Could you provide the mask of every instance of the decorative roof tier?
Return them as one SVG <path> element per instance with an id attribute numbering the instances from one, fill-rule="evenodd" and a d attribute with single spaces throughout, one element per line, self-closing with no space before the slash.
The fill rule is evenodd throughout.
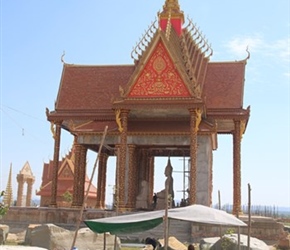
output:
<path id="1" fill-rule="evenodd" d="M 77 65 L 64 63 L 60 86 L 55 106 L 55 110 L 51 112 L 47 111 L 48 121 L 62 121 L 62 127 L 70 131 L 78 129 L 87 123 L 92 125 L 91 120 L 113 124 L 116 116 L 115 111 L 122 109 L 130 110 L 130 117 L 146 118 L 150 115 L 162 119 L 166 109 L 170 108 L 170 117 L 188 118 L 188 108 L 201 108 L 206 115 L 219 115 L 224 112 L 226 116 L 234 117 L 241 114 L 248 118 L 249 110 L 243 109 L 243 96 L 246 60 L 227 62 L 211 62 L 210 58 L 213 53 L 211 46 L 200 30 L 189 18 L 184 26 L 184 15 L 177 0 L 166 0 L 162 11 L 158 15 L 159 20 L 152 22 L 143 36 L 133 49 L 131 56 L 134 61 L 133 65 Z M 224 130 L 220 124 L 221 131 L 231 131 L 227 126 Z M 88 126 L 85 131 L 90 131 Z"/>

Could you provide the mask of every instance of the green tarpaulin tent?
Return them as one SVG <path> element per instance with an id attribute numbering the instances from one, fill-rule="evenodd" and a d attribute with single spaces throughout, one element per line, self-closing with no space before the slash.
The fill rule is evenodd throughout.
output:
<path id="1" fill-rule="evenodd" d="M 84 221 L 87 226 L 94 232 L 99 233 L 110 232 L 111 234 L 128 233 L 144 231 L 148 230 L 157 226 L 162 223 L 165 213 L 164 209 L 156 211 L 137 213 L 104 218 L 99 219 L 87 220 Z M 231 214 L 227 213 L 224 211 L 216 209 L 201 205 L 191 205 L 191 206 L 169 209 L 168 212 L 168 219 L 172 219 L 179 220 L 201 223 L 216 225 L 224 225 L 240 227 L 241 226 L 247 226 L 244 222 L 240 220 Z"/>

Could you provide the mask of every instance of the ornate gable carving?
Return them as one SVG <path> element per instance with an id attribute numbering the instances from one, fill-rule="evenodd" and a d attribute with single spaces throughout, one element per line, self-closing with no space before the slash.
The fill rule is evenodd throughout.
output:
<path id="1" fill-rule="evenodd" d="M 136 81 L 133 85 L 128 95 L 129 98 L 133 98 L 135 97 L 139 98 L 162 97 L 191 97 L 190 93 L 187 87 L 181 78 L 179 73 L 176 68 L 164 45 L 160 40 L 145 66 Z"/>
<path id="2" fill-rule="evenodd" d="M 29 176 L 33 177 L 33 174 L 29 163 L 27 161 L 25 164 L 19 173 L 19 174 L 27 176 Z"/>
<path id="3" fill-rule="evenodd" d="M 74 174 L 73 174 L 70 164 L 70 162 L 66 159 L 62 166 L 61 167 L 60 171 L 58 175 L 58 179 L 66 180 L 70 180 L 73 179 Z"/>

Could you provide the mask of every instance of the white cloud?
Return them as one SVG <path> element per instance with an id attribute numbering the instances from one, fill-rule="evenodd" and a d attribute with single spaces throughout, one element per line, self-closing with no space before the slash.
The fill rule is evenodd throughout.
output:
<path id="1" fill-rule="evenodd" d="M 258 35 L 252 35 L 254 36 L 235 37 L 228 41 L 224 45 L 231 54 L 236 58 L 241 58 L 245 57 L 246 53 L 247 46 L 251 54 L 258 58 L 265 63 L 269 63 L 277 65 L 285 72 L 284 75 L 289 78 L 290 74 L 289 67 L 290 69 L 290 37 L 285 38 L 283 39 L 267 41 L 262 36 Z"/>
<path id="2" fill-rule="evenodd" d="M 232 39 L 225 44 L 225 48 L 226 46 L 228 50 L 229 48 L 230 53 L 239 58 L 244 56 L 247 48 L 248 48 L 250 52 L 253 52 L 258 50 L 264 43 L 262 39 L 258 36 L 254 36 L 252 37 L 236 37 Z"/>

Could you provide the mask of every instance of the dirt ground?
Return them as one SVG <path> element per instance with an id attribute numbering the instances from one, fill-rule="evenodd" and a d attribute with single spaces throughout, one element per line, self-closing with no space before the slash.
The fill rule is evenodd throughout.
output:
<path id="1" fill-rule="evenodd" d="M 26 231 L 22 231 L 18 233 L 9 233 L 6 241 L 6 245 L 4 245 L 0 246 L 0 250 L 18 250 L 22 249 L 31 250 L 43 250 L 43 248 L 31 247 L 17 245 L 17 244 L 21 244 L 25 241 L 25 237 Z M 175 239 L 171 239 L 171 243 L 173 247 L 177 246 L 178 243 Z M 122 250 L 128 250 L 133 249 L 131 250 L 138 249 L 145 249 L 143 248 L 122 248 Z M 269 246 L 269 250 L 275 250 L 278 249 L 274 246 Z M 196 250 L 199 250 L 199 246 L 198 244 L 194 244 Z"/>

